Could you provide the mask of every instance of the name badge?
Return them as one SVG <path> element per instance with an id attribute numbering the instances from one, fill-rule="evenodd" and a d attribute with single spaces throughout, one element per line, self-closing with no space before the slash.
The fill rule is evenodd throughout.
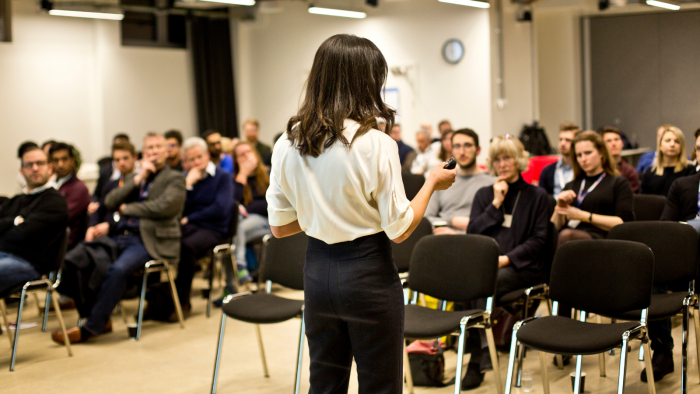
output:
<path id="1" fill-rule="evenodd" d="M 568 227 L 573 228 L 577 228 L 578 226 L 581 222 L 580 220 L 570 220 L 568 223 Z"/>
<path id="2" fill-rule="evenodd" d="M 502 224 L 502 227 L 506 228 L 510 228 L 512 224 L 513 215 L 509 214 L 504 214 L 504 220 Z"/>

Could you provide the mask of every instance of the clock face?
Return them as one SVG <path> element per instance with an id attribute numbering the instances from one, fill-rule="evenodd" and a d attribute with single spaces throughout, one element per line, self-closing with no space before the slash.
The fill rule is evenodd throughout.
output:
<path id="1" fill-rule="evenodd" d="M 451 64 L 456 64 L 461 61 L 464 55 L 464 49 L 463 45 L 461 41 L 457 39 L 450 39 L 443 45 L 442 52 L 443 57 L 445 61 Z"/>

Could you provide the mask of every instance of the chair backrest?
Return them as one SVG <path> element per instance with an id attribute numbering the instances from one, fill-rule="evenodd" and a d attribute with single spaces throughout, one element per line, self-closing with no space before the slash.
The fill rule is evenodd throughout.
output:
<path id="1" fill-rule="evenodd" d="M 548 224 L 547 232 L 546 241 L 544 248 L 542 252 L 541 257 L 543 264 L 543 272 L 546 274 L 544 279 L 545 283 L 549 283 L 551 271 L 552 264 L 556 253 L 558 241 L 558 232 L 555 225 L 550 221 Z"/>
<path id="2" fill-rule="evenodd" d="M 402 173 L 402 178 L 405 190 L 406 196 L 408 200 L 412 200 L 417 194 L 423 186 L 425 179 L 424 175 L 420 175 L 409 173 Z"/>
<path id="3" fill-rule="evenodd" d="M 233 243 L 233 239 L 236 236 L 239 219 L 239 205 L 238 203 L 234 201 L 234 202 L 229 223 L 228 233 Z"/>
<path id="4" fill-rule="evenodd" d="M 56 251 L 56 259 L 53 267 L 50 271 L 56 271 L 62 268 L 69 244 L 70 236 L 70 228 L 66 228 L 65 231 L 60 234 L 61 241 L 57 250 Z"/>
<path id="5" fill-rule="evenodd" d="M 303 290 L 303 270 L 308 242 L 308 236 L 302 232 L 291 236 L 282 238 L 268 237 L 264 247 L 262 270 L 262 278 L 292 289 Z"/>
<path id="6" fill-rule="evenodd" d="M 443 300 L 464 302 L 482 298 L 491 297 L 495 294 L 498 266 L 499 248 L 497 242 L 492 238 L 480 235 L 466 234 L 457 235 L 430 235 L 422 237 L 417 243 L 414 248 L 409 269 L 409 287 L 413 290 Z"/>
<path id="7" fill-rule="evenodd" d="M 392 242 L 393 257 L 399 273 L 407 272 L 408 271 L 413 250 L 417 242 L 423 237 L 427 235 L 431 235 L 433 230 L 430 221 L 424 217 L 409 238 L 400 243 Z"/>
<path id="8" fill-rule="evenodd" d="M 666 201 L 666 197 L 658 195 L 635 194 L 633 197 L 633 210 L 635 214 L 635 221 L 656 221 L 660 220 Z"/>
<path id="9" fill-rule="evenodd" d="M 556 199 L 551 195 L 548 194 L 548 217 L 551 217 L 553 214 L 556 207 L 557 203 Z"/>
<path id="10" fill-rule="evenodd" d="M 688 282 L 695 279 L 698 269 L 698 235 L 694 228 L 686 224 L 675 222 L 647 221 L 649 222 L 631 222 L 618 225 L 612 228 L 608 235 L 608 239 L 613 239 L 633 241 L 647 245 L 654 254 L 654 284 L 661 286 L 667 285 L 678 281 L 684 281 Z"/>
<path id="11" fill-rule="evenodd" d="M 552 268 L 549 286 L 551 298 L 555 301 L 564 303 L 576 309 L 606 315 L 647 308 L 650 304 L 653 279 L 654 256 L 650 248 L 643 244 L 635 242 L 618 240 L 580 240 L 568 242 L 557 249 Z"/>

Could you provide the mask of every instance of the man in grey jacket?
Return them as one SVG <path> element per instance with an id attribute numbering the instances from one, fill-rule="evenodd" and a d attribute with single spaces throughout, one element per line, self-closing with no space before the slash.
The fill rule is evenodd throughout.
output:
<path id="1" fill-rule="evenodd" d="M 144 139 L 143 154 L 140 173 L 126 177 L 123 185 L 109 192 L 105 199 L 105 207 L 114 212 L 116 230 L 113 237 L 118 249 L 119 255 L 112 265 L 97 295 L 96 301 L 84 326 L 70 329 L 68 333 L 71 343 L 85 342 L 89 338 L 111 330 L 110 315 L 123 296 L 128 276 L 144 266 L 150 260 L 179 260 L 180 244 L 180 232 L 179 217 L 183 209 L 186 196 L 185 179 L 183 174 L 166 166 L 167 153 L 163 136 L 156 133 L 148 133 Z M 53 340 L 60 343 L 65 342 L 61 330 L 52 332 Z"/>

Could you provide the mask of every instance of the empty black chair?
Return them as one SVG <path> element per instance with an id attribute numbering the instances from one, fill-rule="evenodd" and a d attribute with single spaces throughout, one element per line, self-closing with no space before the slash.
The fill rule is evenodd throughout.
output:
<path id="1" fill-rule="evenodd" d="M 694 293 L 694 287 L 693 280 L 697 277 L 698 265 L 698 235 L 694 228 L 686 224 L 674 222 L 631 222 L 612 227 L 607 239 L 629 240 L 642 243 L 648 246 L 654 254 L 655 261 L 654 268 L 654 286 L 661 287 L 672 286 L 680 282 L 688 284 L 688 291 L 676 292 L 664 294 L 652 294 L 651 303 L 648 309 L 647 321 L 667 319 L 679 313 L 683 313 L 681 392 L 687 392 L 687 372 L 688 362 L 687 357 L 688 351 L 687 347 L 689 318 L 690 308 L 698 305 L 698 295 Z M 635 320 L 640 313 L 639 309 L 623 313 L 604 315 L 621 320 Z M 700 326 L 700 320 L 696 312 L 694 318 L 695 323 L 697 354 L 700 355 L 700 334 L 698 330 Z M 643 352 L 640 348 L 640 360 L 643 360 Z M 651 373 L 647 369 L 647 376 Z"/>
<path id="2" fill-rule="evenodd" d="M 66 339 L 64 343 L 69 355 L 72 356 L 72 352 L 64 321 L 58 301 L 56 297 L 50 297 L 59 285 L 60 281 L 60 275 L 64 259 L 69 243 L 70 230 L 66 229 L 64 233 L 57 235 L 64 238 L 56 255 L 56 260 L 55 271 L 51 272 L 48 279 L 41 279 L 27 282 L 15 289 L 5 294 L 0 294 L 0 313 L 2 316 L 4 324 L 8 329 L 6 333 L 8 337 L 12 351 L 10 367 L 10 371 L 14 371 L 20 331 L 22 313 L 25 301 L 25 295 L 42 291 L 46 291 L 48 295 L 46 301 L 52 300 L 59 322 L 63 335 Z M 14 341 L 9 331 L 9 326 L 6 315 L 7 313 L 4 298 L 9 295 L 20 293 L 20 297 L 14 336 Z M 45 305 L 46 309 L 43 321 L 42 331 L 45 331 L 48 317 L 48 305 Z M 58 279 L 54 282 L 53 277 Z"/>
<path id="3" fill-rule="evenodd" d="M 414 200 L 413 199 L 423 186 L 425 179 L 424 175 L 420 175 L 409 173 L 403 173 L 401 174 L 405 190 L 406 197 L 410 200 Z"/>
<path id="4" fill-rule="evenodd" d="M 412 304 L 405 307 L 405 339 L 433 339 L 459 332 L 459 341 L 455 389 L 457 394 L 461 387 L 463 357 L 466 330 L 470 328 L 484 328 L 486 332 L 490 355 L 497 384 L 496 388 L 498 393 L 502 393 L 502 384 L 492 329 L 491 313 L 497 278 L 499 249 L 496 241 L 492 238 L 479 235 L 431 235 L 421 238 L 415 246 L 409 269 L 410 287 L 414 292 Z M 466 302 L 487 298 L 486 308 L 452 312 L 432 309 L 416 305 L 419 292 L 445 301 Z M 405 362 L 409 392 L 413 389 L 406 353 Z"/>
<path id="5" fill-rule="evenodd" d="M 654 268 L 654 255 L 647 245 L 635 242 L 615 240 L 583 240 L 569 242 L 558 248 L 552 267 L 550 282 L 550 297 L 554 300 L 553 315 L 539 318 L 533 317 L 517 323 L 514 327 L 506 384 L 505 394 L 510 394 L 515 360 L 515 352 L 519 342 L 539 351 L 544 393 L 549 394 L 545 352 L 577 356 L 574 392 L 580 392 L 580 382 L 582 355 L 599 354 L 618 347 L 622 349 L 620 359 L 620 373 L 618 385 L 618 394 L 623 394 L 624 388 L 628 345 L 630 340 L 641 340 L 648 353 L 649 342 L 645 320 L 650 303 Z M 608 324 L 586 323 L 586 315 L 590 312 L 603 315 L 614 315 L 632 310 L 640 310 L 638 321 Z M 559 301 L 581 311 L 580 321 L 557 315 Z M 655 394 L 653 374 L 649 374 L 648 390 L 650 394 Z M 651 359 L 646 357 L 646 369 L 651 371 Z"/>
<path id="6" fill-rule="evenodd" d="M 227 243 L 221 244 L 214 247 L 210 255 L 209 288 L 204 291 L 207 297 L 207 302 L 206 317 L 209 318 L 212 306 L 212 295 L 214 279 L 217 274 L 220 282 L 224 274 L 222 269 L 224 262 L 223 258 L 228 254 L 234 275 L 233 281 L 238 289 L 238 274 L 237 263 L 235 260 L 235 244 L 234 240 L 237 233 L 238 221 L 239 217 L 238 204 L 234 202 L 234 207 L 229 225 L 227 239 Z"/>
<path id="7" fill-rule="evenodd" d="M 295 393 L 299 392 L 304 335 L 303 300 L 295 300 L 284 298 L 271 294 L 271 286 L 273 282 L 295 290 L 303 290 L 303 269 L 308 241 L 307 234 L 300 233 L 295 235 L 283 238 L 274 238 L 268 235 L 263 242 L 263 257 L 260 269 L 261 276 L 266 282 L 266 291 L 253 294 L 249 292 L 226 296 L 222 308 L 222 317 L 211 392 L 216 392 L 226 318 L 230 317 L 237 320 L 255 324 L 257 336 L 265 378 L 269 376 L 259 324 L 277 323 L 289 320 L 295 317 L 301 317 L 301 324 L 295 380 Z"/>
<path id="8" fill-rule="evenodd" d="M 656 221 L 660 220 L 666 201 L 666 197 L 658 195 L 636 194 L 633 197 L 633 202 L 634 206 L 633 210 L 635 214 L 635 221 Z"/>
<path id="9" fill-rule="evenodd" d="M 428 219 L 424 217 L 411 235 L 407 239 L 400 243 L 392 242 L 392 250 L 395 264 L 399 273 L 405 273 L 409 271 L 410 262 L 414 247 L 421 238 L 427 235 L 431 235 L 433 231 L 432 225 Z"/>

